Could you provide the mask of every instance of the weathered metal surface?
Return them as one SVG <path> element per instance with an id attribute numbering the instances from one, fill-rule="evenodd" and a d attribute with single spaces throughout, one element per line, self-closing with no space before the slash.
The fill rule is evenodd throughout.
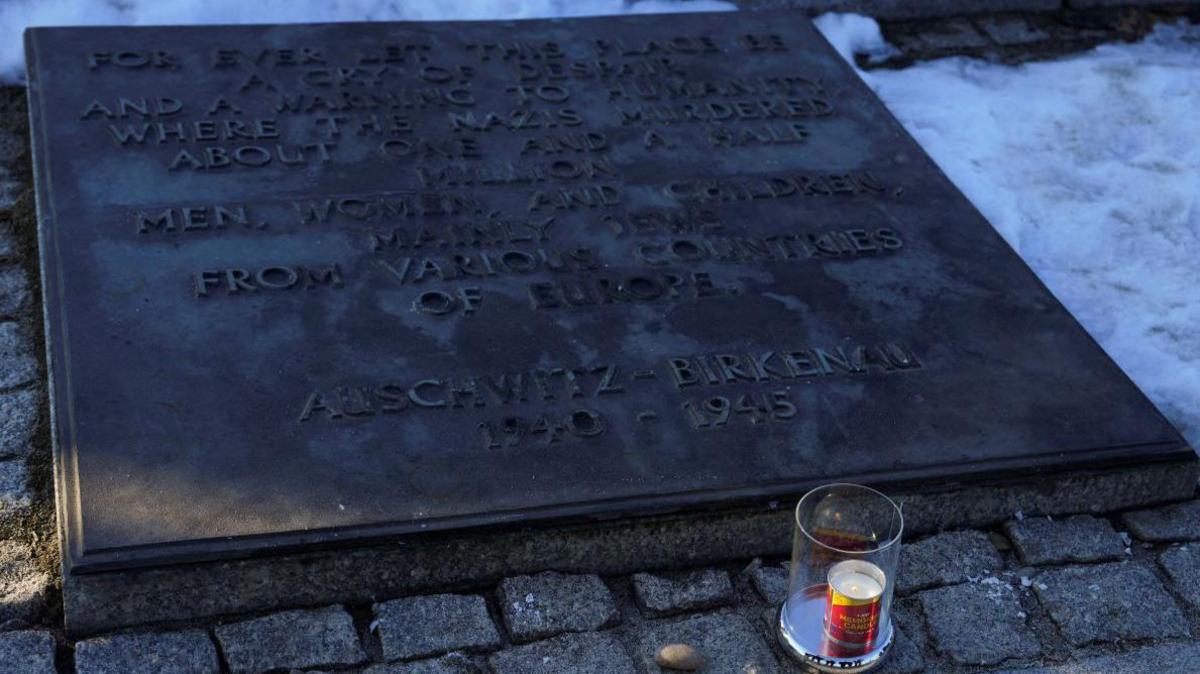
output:
<path id="1" fill-rule="evenodd" d="M 682 510 L 771 500 L 835 478 L 890 484 L 1188 457 L 1187 445 L 929 160 L 804 18 L 792 13 L 678 15 L 518 22 L 30 30 L 27 41 L 61 515 L 67 563 L 76 573 L 398 538 L 418 532 Z"/>

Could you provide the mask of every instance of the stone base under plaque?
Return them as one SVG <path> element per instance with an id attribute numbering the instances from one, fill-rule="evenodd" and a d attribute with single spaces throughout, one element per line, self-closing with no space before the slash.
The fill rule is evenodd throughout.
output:
<path id="1" fill-rule="evenodd" d="M 698 566 L 756 556 L 786 556 L 791 546 L 792 501 L 781 501 L 758 506 L 681 515 L 677 514 L 470 535 L 420 537 L 383 545 L 128 571 L 69 575 L 64 579 L 64 609 L 68 633 L 79 636 L 136 625 L 180 622 L 222 615 L 337 603 L 361 603 L 421 592 L 476 588 L 506 576 L 547 570 L 608 574 Z M 956 484 L 915 484 L 887 489 L 903 506 L 909 536 L 946 529 L 992 526 L 1012 518 L 1015 512 L 1044 515 L 1104 512 L 1190 498 L 1194 495 L 1200 464 L 1194 460 L 1044 475 L 1027 479 Z"/>

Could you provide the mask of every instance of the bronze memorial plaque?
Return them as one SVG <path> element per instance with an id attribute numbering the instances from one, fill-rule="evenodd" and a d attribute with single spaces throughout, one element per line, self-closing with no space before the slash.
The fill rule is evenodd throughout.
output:
<path id="1" fill-rule="evenodd" d="M 834 479 L 890 484 L 1017 476 L 1048 470 L 1177 459 L 1191 454 L 1184 441 L 955 188 L 800 13 L 781 12 L 494 22 L 33 29 L 27 43 L 60 514 L 69 571 L 80 573 L 395 540 L 415 533 L 590 520 L 768 502 Z"/>

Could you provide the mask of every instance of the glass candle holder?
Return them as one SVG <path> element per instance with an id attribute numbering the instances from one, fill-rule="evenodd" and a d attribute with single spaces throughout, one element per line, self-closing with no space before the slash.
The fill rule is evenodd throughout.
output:
<path id="1" fill-rule="evenodd" d="M 831 484 L 814 489 L 803 496 L 796 508 L 794 539 L 788 593 L 779 615 L 779 640 L 784 649 L 810 669 L 822 672 L 865 672 L 881 664 L 894 638 L 890 614 L 903 527 L 903 516 L 897 504 L 877 490 L 854 484 Z"/>

